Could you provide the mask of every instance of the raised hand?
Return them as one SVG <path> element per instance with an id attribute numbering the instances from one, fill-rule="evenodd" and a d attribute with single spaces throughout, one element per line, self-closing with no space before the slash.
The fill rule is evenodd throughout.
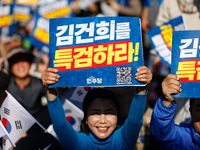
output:
<path id="1" fill-rule="evenodd" d="M 60 76 L 57 74 L 58 70 L 53 68 L 47 68 L 47 69 L 43 71 L 42 75 L 41 79 L 42 78 L 43 85 L 46 87 L 48 87 L 49 84 L 53 84 L 59 81 Z"/>
<path id="2" fill-rule="evenodd" d="M 53 84 L 59 81 L 60 76 L 57 74 L 58 70 L 53 68 L 47 68 L 47 69 L 43 71 L 42 75 L 41 79 L 42 78 L 43 85 L 45 86 L 45 91 L 46 89 L 47 96 L 49 100 L 54 100 L 56 97 L 57 96 L 56 91 L 54 88 L 48 88 L 48 85 Z"/>
<path id="3" fill-rule="evenodd" d="M 179 81 L 179 79 L 176 75 L 170 74 L 163 80 L 162 85 L 162 90 L 164 95 L 163 98 L 163 104 L 167 106 L 171 106 L 172 102 L 173 100 L 174 102 L 174 98 L 170 95 L 175 94 L 177 94 L 182 91 L 181 89 L 181 85 Z"/>
<path id="4" fill-rule="evenodd" d="M 137 73 L 135 75 L 135 79 L 139 81 L 139 82 L 143 82 L 147 84 L 146 85 L 145 87 L 138 87 L 138 94 L 144 94 L 146 93 L 146 89 L 149 85 L 152 79 L 152 75 L 153 76 L 150 70 L 150 68 L 149 70 L 146 66 L 142 66 L 137 69 Z"/>

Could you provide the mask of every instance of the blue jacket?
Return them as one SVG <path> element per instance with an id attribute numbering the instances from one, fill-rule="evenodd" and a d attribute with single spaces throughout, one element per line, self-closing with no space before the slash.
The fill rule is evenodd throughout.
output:
<path id="1" fill-rule="evenodd" d="M 96 149 L 101 150 L 99 149 L 106 150 L 125 150 L 125 149 L 129 150 L 133 150 L 138 137 L 139 132 L 141 128 L 143 121 L 143 115 L 145 107 L 146 101 L 146 95 L 141 95 L 135 94 L 135 95 L 132 101 L 129 112 L 129 115 L 123 126 L 119 129 L 118 129 L 107 138 L 102 140 L 97 138 L 91 131 L 88 135 L 82 132 L 80 133 L 74 130 L 68 121 L 66 120 L 64 111 L 61 103 L 58 97 L 54 100 L 52 101 L 48 101 L 48 106 L 54 129 L 64 149 L 75 150 L 98 150 Z"/>
<path id="2" fill-rule="evenodd" d="M 150 131 L 152 135 L 161 149 L 172 150 L 195 150 L 200 149 L 200 139 L 196 133 L 193 127 L 193 124 L 184 124 L 178 125 L 174 124 L 174 120 L 173 119 L 177 105 L 175 101 L 174 102 L 170 107 L 165 106 L 162 101 L 162 97 L 160 97 L 157 101 L 155 106 L 153 110 L 150 126 Z"/>

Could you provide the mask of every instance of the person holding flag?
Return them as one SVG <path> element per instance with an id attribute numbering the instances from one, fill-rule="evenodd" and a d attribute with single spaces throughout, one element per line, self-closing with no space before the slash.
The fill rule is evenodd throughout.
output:
<path id="1" fill-rule="evenodd" d="M 8 87 L 8 91 L 25 109 L 39 122 L 46 128 L 51 124 L 51 120 L 49 114 L 47 106 L 42 104 L 41 102 L 44 97 L 45 100 L 45 90 L 42 83 L 41 79 L 38 78 L 31 75 L 29 72 L 31 68 L 31 64 L 33 63 L 36 58 L 36 57 L 32 52 L 21 47 L 17 47 L 17 48 L 12 49 L 6 56 L 9 66 L 10 81 Z M 31 133 L 35 132 L 42 131 L 40 127 L 36 125 L 35 125 L 28 130 L 28 134 Z"/>
<path id="2" fill-rule="evenodd" d="M 0 149 L 1 147 L 4 149 L 8 149 L 13 146 L 15 146 L 15 143 L 21 138 L 25 136 L 28 129 L 35 123 L 36 123 L 40 126 L 42 130 L 46 131 L 46 129 L 24 109 L 10 93 L 6 91 L 8 87 L 9 81 L 10 83 L 10 78 L 8 74 L 1 70 L 0 73 L 0 119 L 1 117 L 0 124 Z"/>
<path id="3" fill-rule="evenodd" d="M 74 130 L 68 121 L 66 120 L 64 111 L 61 103 L 54 88 L 48 88 L 48 85 L 53 84 L 59 81 L 60 76 L 56 74 L 58 70 L 54 68 L 47 68 L 42 74 L 42 80 L 46 90 L 48 102 L 48 106 L 53 126 L 56 133 L 64 149 L 127 149 L 129 150 L 134 148 L 137 141 L 138 135 L 142 125 L 143 119 L 143 115 L 145 108 L 146 101 L 147 87 L 150 83 L 152 79 L 152 74 L 150 70 L 145 66 L 140 66 L 137 70 L 135 77 L 136 80 L 147 83 L 145 87 L 137 87 L 137 91 L 132 101 L 130 108 L 129 115 L 123 126 L 117 129 L 117 125 L 119 112 L 119 106 L 117 98 L 115 94 L 108 89 L 100 88 L 95 88 L 89 91 L 85 97 L 83 103 L 83 107 L 84 117 L 82 121 L 81 130 L 83 132 L 78 132 Z"/>

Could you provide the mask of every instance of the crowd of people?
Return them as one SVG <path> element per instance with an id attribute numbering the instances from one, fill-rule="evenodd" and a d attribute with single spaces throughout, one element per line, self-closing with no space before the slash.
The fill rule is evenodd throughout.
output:
<path id="1" fill-rule="evenodd" d="M 199 16 L 200 2 L 197 0 L 94 0 L 72 0 L 67 2 L 69 3 L 71 13 L 71 17 L 128 16 L 141 18 L 141 23 L 144 57 L 144 66 L 139 67 L 135 75 L 135 79 L 147 85 L 143 87 L 129 86 L 124 86 L 112 87 L 108 89 L 104 88 L 95 88 L 89 91 L 85 97 L 82 106 L 84 117 L 81 123 L 80 132 L 73 129 L 70 123 L 66 120 L 65 113 L 62 106 L 61 96 L 69 87 L 53 88 L 47 87 L 59 81 L 60 77 L 56 68 L 49 68 L 49 55 L 36 46 L 31 43 L 30 37 L 33 31 L 33 25 L 34 19 L 31 19 L 25 24 L 14 23 L 15 31 L 12 35 L 1 33 L 0 38 L 0 107 L 6 97 L 6 90 L 46 129 L 52 124 L 59 140 L 53 139 L 58 149 L 119 149 L 138 150 L 165 149 L 169 150 L 174 149 L 200 149 L 200 116 L 199 112 L 200 102 L 199 98 L 175 98 L 171 95 L 181 92 L 181 84 L 178 77 L 170 73 L 170 68 L 166 65 L 152 48 L 146 33 L 152 28 L 167 22 L 181 15 L 184 17 L 184 22 L 187 26 L 187 30 L 199 30 Z M 42 135 L 43 130 L 35 123 L 17 143 L 15 148 L 10 149 L 26 149 L 29 147 L 34 149 L 34 145 L 28 145 L 26 141 L 38 141 L 38 137 L 45 137 L 40 140 L 44 146 L 46 134 Z M 48 148 L 56 150 L 53 146 Z M 2 144 L 0 140 L 0 148 Z"/>

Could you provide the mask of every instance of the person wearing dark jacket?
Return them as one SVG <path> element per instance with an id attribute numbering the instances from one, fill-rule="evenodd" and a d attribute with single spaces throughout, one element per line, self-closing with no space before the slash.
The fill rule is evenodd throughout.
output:
<path id="1" fill-rule="evenodd" d="M 9 85 L 8 86 L 8 91 L 25 109 L 39 122 L 46 128 L 51 124 L 50 116 L 49 115 L 47 106 L 43 106 L 41 103 L 41 98 L 44 97 L 45 99 L 45 90 L 43 85 L 41 79 L 31 76 L 29 73 L 30 68 L 34 58 L 34 56 L 30 51 L 26 50 L 21 47 L 17 47 L 8 52 L 6 57 L 9 63 L 10 81 Z M 42 129 L 38 126 L 34 126 L 28 131 L 33 132 L 41 131 L 44 129 Z"/>

